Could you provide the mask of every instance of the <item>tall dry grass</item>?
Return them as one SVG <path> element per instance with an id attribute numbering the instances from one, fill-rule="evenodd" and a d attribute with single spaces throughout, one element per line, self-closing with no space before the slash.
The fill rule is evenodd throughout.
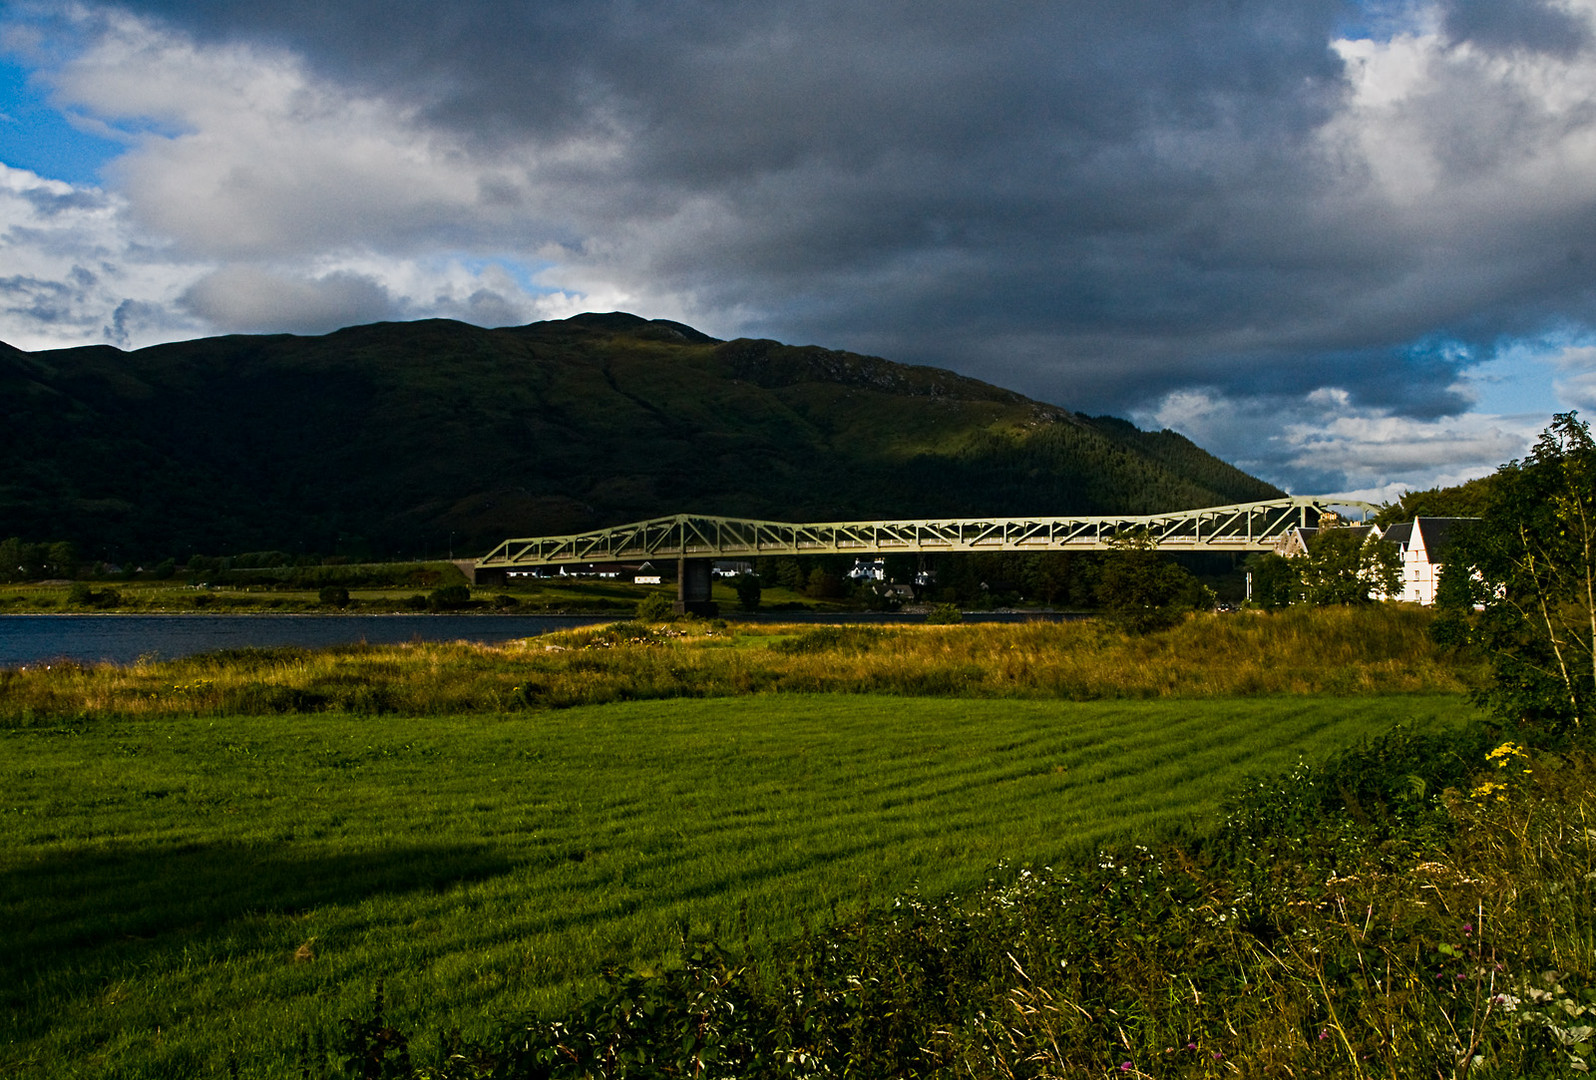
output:
<path id="1" fill-rule="evenodd" d="M 20 725 L 99 716 L 243 715 L 334 710 L 360 713 L 421 715 L 566 707 L 617 701 L 769 693 L 834 693 L 1083 700 L 1288 694 L 1461 693 L 1480 685 L 1485 671 L 1477 660 L 1440 651 L 1428 638 L 1429 613 L 1415 608 L 1378 606 L 1369 608 L 1296 610 L 1274 615 L 1202 615 L 1163 633 L 1135 638 L 1098 622 L 865 627 L 767 625 L 724 628 L 698 622 L 665 628 L 623 623 L 496 646 L 450 643 L 227 651 L 180 660 L 126 666 L 55 664 L 0 671 L 0 722 Z"/>

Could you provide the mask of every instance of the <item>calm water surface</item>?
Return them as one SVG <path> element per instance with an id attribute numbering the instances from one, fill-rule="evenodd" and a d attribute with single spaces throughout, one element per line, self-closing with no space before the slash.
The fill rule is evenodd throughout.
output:
<path id="1" fill-rule="evenodd" d="M 383 616 L 249 615 L 0 615 L 0 667 L 11 667 L 59 659 L 93 662 L 131 663 L 142 657 L 171 659 L 220 649 L 290 645 L 313 647 L 362 642 L 385 644 L 415 640 L 497 642 L 613 620 L 616 616 L 387 615 Z"/>

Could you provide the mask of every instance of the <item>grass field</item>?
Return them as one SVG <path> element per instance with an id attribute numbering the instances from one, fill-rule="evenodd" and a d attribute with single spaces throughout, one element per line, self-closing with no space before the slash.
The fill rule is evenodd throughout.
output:
<path id="1" fill-rule="evenodd" d="M 146 577 L 129 581 L 117 580 L 80 583 L 97 599 L 110 590 L 116 594 L 116 604 L 109 608 L 97 600 L 73 600 L 73 581 L 0 584 L 0 614 L 116 611 L 123 613 L 327 613 L 333 609 L 319 599 L 319 589 L 282 583 L 237 581 L 213 586 L 196 586 L 180 579 L 157 580 Z M 500 587 L 472 589 L 473 610 L 531 614 L 558 612 L 630 614 L 645 597 L 659 594 L 675 600 L 675 585 L 639 585 L 620 580 L 545 578 Z M 417 582 L 351 584 L 344 613 L 363 614 L 412 611 L 415 598 L 424 601 L 436 586 L 462 584 L 467 580 L 452 563 L 425 564 Z M 848 606 L 835 600 L 818 600 L 784 588 L 770 586 L 763 594 L 764 609 L 799 608 L 838 610 Z M 736 613 L 739 604 L 734 589 L 722 579 L 713 582 L 712 596 L 727 612 Z"/>
<path id="2" fill-rule="evenodd" d="M 0 999 L 0 1075 L 164 1078 L 219 1074 L 236 1047 L 241 1076 L 291 1075 L 296 1037 L 366 1008 L 377 979 L 384 978 L 395 1020 L 421 1032 L 454 1026 L 484 1034 L 507 1018 L 558 1009 L 607 961 L 649 960 L 669 951 L 680 923 L 759 943 L 842 908 L 918 886 L 932 894 L 975 887 L 999 860 L 1041 862 L 1111 836 L 1148 836 L 1202 819 L 1246 773 L 1276 771 L 1402 721 L 1437 725 L 1468 712 L 1458 696 L 1312 697 L 1083 703 L 825 695 L 765 695 L 447 717 L 376 717 L 341 714 L 123 719 L 18 728 L 0 734 Z"/>

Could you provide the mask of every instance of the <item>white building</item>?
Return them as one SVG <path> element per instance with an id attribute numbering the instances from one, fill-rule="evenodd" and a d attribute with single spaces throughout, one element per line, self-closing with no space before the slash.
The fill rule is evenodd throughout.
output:
<path id="1" fill-rule="evenodd" d="M 883 582 L 886 576 L 884 559 L 873 559 L 857 558 L 854 565 L 846 574 L 847 578 L 854 581 L 862 581 Z"/>
<path id="2" fill-rule="evenodd" d="M 1389 526 L 1382 535 L 1385 540 L 1397 545 L 1402 557 L 1402 588 L 1400 593 L 1388 598 L 1429 605 L 1434 603 L 1446 543 L 1458 527 L 1479 519 L 1466 518 L 1416 517 L 1412 522 Z"/>

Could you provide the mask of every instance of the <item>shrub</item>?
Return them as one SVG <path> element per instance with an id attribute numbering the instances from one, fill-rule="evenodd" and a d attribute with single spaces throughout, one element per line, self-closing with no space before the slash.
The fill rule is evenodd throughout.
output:
<path id="1" fill-rule="evenodd" d="M 326 606 L 341 608 L 346 607 L 351 599 L 348 590 L 342 586 L 336 585 L 326 585 L 319 590 L 318 596 L 320 603 Z"/>
<path id="2" fill-rule="evenodd" d="M 428 598 L 428 607 L 437 611 L 461 609 L 471 605 L 470 589 L 464 585 L 450 585 L 433 589 Z"/>
<path id="3" fill-rule="evenodd" d="M 674 603 L 663 593 L 651 593 L 638 603 L 636 611 L 637 621 L 645 623 L 654 623 L 670 621 L 675 617 Z"/>
<path id="4" fill-rule="evenodd" d="M 68 602 L 73 605 L 104 609 L 117 607 L 121 602 L 121 594 L 113 588 L 96 591 L 91 589 L 86 583 L 78 582 L 73 585 L 68 594 Z"/>
<path id="5" fill-rule="evenodd" d="M 962 623 L 963 619 L 962 611 L 955 603 L 939 603 L 934 606 L 928 614 L 925 621 L 930 624 L 953 624 Z"/>

